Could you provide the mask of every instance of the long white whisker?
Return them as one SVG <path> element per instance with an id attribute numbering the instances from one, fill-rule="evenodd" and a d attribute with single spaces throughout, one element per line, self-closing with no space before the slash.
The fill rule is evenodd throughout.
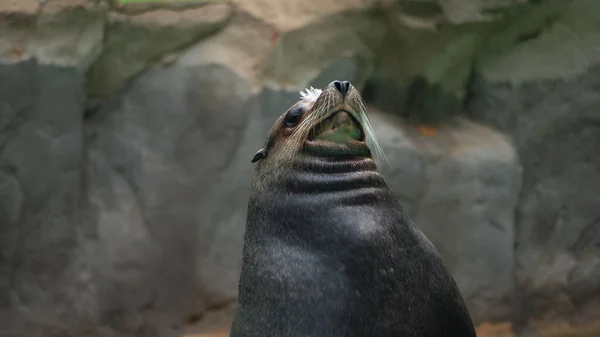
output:
<path id="1" fill-rule="evenodd" d="M 355 100 L 360 109 L 359 113 L 362 120 L 367 138 L 367 142 L 374 147 L 376 159 L 383 159 L 390 167 L 391 165 L 386 156 L 377 139 L 372 126 L 366 113 L 367 110 L 365 104 L 360 100 Z"/>

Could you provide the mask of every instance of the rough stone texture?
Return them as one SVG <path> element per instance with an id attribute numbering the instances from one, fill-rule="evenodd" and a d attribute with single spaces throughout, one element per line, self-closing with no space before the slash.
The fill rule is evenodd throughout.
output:
<path id="1" fill-rule="evenodd" d="M 11 335 L 10 330 L 27 327 L 15 327 L 10 324 L 14 317 L 5 311 L 7 307 L 22 311 L 34 322 L 38 316 L 64 315 L 70 295 L 68 268 L 77 244 L 77 236 L 81 218 L 83 194 L 79 172 L 84 150 L 81 113 L 85 102 L 84 77 L 76 69 L 38 64 L 34 59 L 11 65 L 0 65 L 0 276 L 0 335 Z"/>
<path id="2" fill-rule="evenodd" d="M 388 159 L 379 163 L 383 174 L 415 221 L 433 240 L 459 284 L 476 322 L 509 318 L 527 320 L 553 314 L 556 321 L 570 316 L 591 317 L 600 312 L 599 191 L 599 131 L 600 25 L 598 0 L 559 1 L 479 0 L 425 0 L 403 1 L 340 0 L 330 2 L 254 0 L 226 3 L 118 5 L 111 1 L 80 0 L 0 1 L 0 336 L 173 336 L 181 334 L 185 321 L 212 320 L 216 311 L 235 302 L 249 186 L 254 168 L 250 161 L 275 119 L 298 99 L 298 91 L 310 85 L 322 87 L 334 79 L 347 79 L 363 92 L 373 110 L 373 123 Z"/>
<path id="3" fill-rule="evenodd" d="M 600 292 L 600 215 L 600 194 L 597 188 L 600 184 L 600 115 L 597 108 L 600 104 L 600 56 L 597 49 L 588 46 L 597 45 L 600 37 L 600 21 L 592 14 L 600 10 L 600 4 L 593 1 L 579 1 L 572 4 L 548 29 L 533 40 L 525 42 L 507 54 L 490 59 L 481 69 L 481 76 L 472 84 L 473 94 L 469 102 L 469 110 L 474 118 L 510 134 L 514 139 L 525 170 L 521 198 L 517 212 L 516 235 L 516 263 L 520 300 L 518 306 L 520 319 L 590 314 Z M 562 49 L 556 48 L 557 41 L 564 41 L 570 47 Z M 514 77 L 509 72 L 509 64 L 515 64 Z M 539 60 L 545 54 L 553 61 L 547 62 Z"/>
<path id="4" fill-rule="evenodd" d="M 221 178 L 232 165 L 253 109 L 250 87 L 241 78 L 222 66 L 174 67 L 153 68 L 137 79 L 124 95 L 107 104 L 88 121 L 88 160 L 86 179 L 92 213 L 90 231 L 96 231 L 99 262 L 106 295 L 102 299 L 105 312 L 125 307 L 133 312 L 143 307 L 184 317 L 201 314 L 208 308 L 235 298 L 235 280 L 244 221 L 223 201 L 231 198 L 218 196 L 229 188 L 237 190 L 241 181 L 248 180 L 248 175 L 239 175 L 239 179 Z M 243 203 L 232 209 L 244 209 Z M 244 192 L 234 194 L 243 199 Z"/>
<path id="5" fill-rule="evenodd" d="M 87 91 L 92 98 L 105 98 L 120 88 L 130 79 L 154 63 L 162 60 L 167 61 L 170 53 L 176 52 L 216 32 L 225 26 L 232 14 L 232 7 L 226 4 L 215 4 L 179 12 L 175 12 L 164 9 L 130 15 L 118 13 L 109 13 L 107 21 L 107 26 L 103 50 L 98 59 L 91 68 L 88 77 Z"/>
<path id="6" fill-rule="evenodd" d="M 600 183 L 600 162 L 597 155 L 600 147 L 600 117 L 597 108 L 600 103 L 600 67 L 572 80 L 543 81 L 515 87 L 507 84 L 478 83 L 479 92 L 472 102 L 472 108 L 476 118 L 512 134 L 518 143 L 520 155 L 526 168 L 517 225 L 517 246 L 518 279 L 523 293 L 538 297 L 535 301 L 524 302 L 525 310 L 531 313 L 530 303 L 537 303 L 534 308 L 572 311 L 578 302 L 594 298 L 586 298 L 600 290 L 600 276 L 598 266 L 600 255 L 600 213 L 597 206 L 600 202 L 600 194 L 597 187 Z"/>
<path id="7" fill-rule="evenodd" d="M 36 17 L 27 11 L 12 13 L 9 6 L 8 12 L 0 4 L 0 60 L 7 62 L 16 62 L 33 58 L 37 59 L 40 64 L 49 64 L 67 67 L 74 67 L 82 71 L 86 70 L 96 59 L 102 47 L 104 32 L 104 8 L 100 6 L 94 6 L 90 8 L 75 5 L 57 13 L 48 13 L 42 12 Z"/>
<path id="8" fill-rule="evenodd" d="M 371 67 L 372 52 L 370 48 L 379 41 L 384 28 L 376 12 L 367 1 L 363 1 L 364 10 L 356 10 L 356 0 L 335 1 L 317 6 L 311 5 L 311 11 L 304 7 L 305 1 L 293 1 L 282 3 L 285 8 L 285 20 L 266 15 L 261 0 L 238 3 L 241 7 L 223 33 L 213 36 L 203 43 L 195 45 L 180 55 L 182 64 L 217 63 L 230 67 L 250 80 L 257 86 L 267 84 L 296 91 L 303 89 L 325 68 L 338 59 L 352 57 L 360 59 L 367 72 Z M 302 41 L 311 40 L 310 48 Z M 305 25 L 298 28 L 298 20 Z M 333 45 L 330 41 L 338 41 Z"/>
<path id="9" fill-rule="evenodd" d="M 240 9 L 258 19 L 265 22 L 281 31 L 292 31 L 301 28 L 305 28 L 322 19 L 327 18 L 351 11 L 364 9 L 365 7 L 369 7 L 377 2 L 374 0 L 335 0 L 321 3 L 317 6 L 312 2 L 301 0 L 291 0 L 283 2 L 275 2 L 268 0 L 250 0 L 239 2 Z"/>
<path id="10" fill-rule="evenodd" d="M 516 85 L 534 81 L 564 79 L 572 79 L 581 75 L 600 62 L 600 49 L 593 47 L 600 43 L 600 22 L 596 14 L 600 7 L 600 3 L 594 0 L 578 0 L 560 3 L 560 10 L 549 16 L 547 11 L 538 11 L 536 16 L 525 15 L 522 19 L 532 21 L 546 20 L 544 25 L 528 32 L 517 39 L 518 43 L 502 53 L 493 56 L 482 62 L 481 70 L 487 79 L 494 82 L 509 82 Z"/>
<path id="11" fill-rule="evenodd" d="M 516 42 L 536 34 L 559 12 L 565 10 L 565 1 L 552 1 L 524 3 L 511 10 L 499 11 L 502 6 L 492 15 L 479 11 L 487 6 L 505 5 L 513 1 L 472 1 L 456 0 L 439 2 L 457 14 L 464 15 L 464 19 L 471 17 L 469 24 L 449 25 L 447 21 L 451 19 L 443 15 L 444 9 L 432 5 L 430 0 L 429 6 L 413 6 L 419 2 L 401 2 L 395 3 L 384 10 L 383 17 L 387 29 L 382 42 L 376 49 L 378 63 L 366 89 L 365 96 L 373 105 L 416 123 L 435 123 L 462 114 L 464 97 L 467 93 L 466 86 L 470 79 L 474 66 L 487 56 L 511 50 Z M 418 14 L 422 17 L 441 17 L 443 22 L 427 25 L 423 22 L 415 22 L 414 17 L 408 20 L 406 16 Z M 478 10 L 470 17 L 469 8 Z M 457 6 L 469 2 L 472 6 Z M 477 13 L 487 18 L 481 21 Z"/>

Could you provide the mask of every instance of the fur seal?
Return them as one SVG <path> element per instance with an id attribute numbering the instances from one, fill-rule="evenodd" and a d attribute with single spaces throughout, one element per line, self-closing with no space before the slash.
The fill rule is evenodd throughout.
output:
<path id="1" fill-rule="evenodd" d="M 333 81 L 323 90 L 310 88 L 301 93 L 301 99 L 278 119 L 270 131 L 264 145 L 251 160 L 257 163 L 250 193 L 237 304 L 230 337 L 284 337 L 315 336 L 338 337 L 370 336 L 389 337 L 476 337 L 474 325 L 455 281 L 445 268 L 435 247 L 408 217 L 379 172 L 369 145 L 379 148 L 366 114 L 365 105 L 358 91 L 348 81 Z"/>

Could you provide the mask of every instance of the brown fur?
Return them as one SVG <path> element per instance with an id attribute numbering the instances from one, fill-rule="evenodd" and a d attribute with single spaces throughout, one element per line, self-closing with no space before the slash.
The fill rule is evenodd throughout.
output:
<path id="1" fill-rule="evenodd" d="M 265 157 L 258 163 L 256 175 L 253 185 L 253 189 L 263 190 L 266 179 L 276 179 L 278 172 L 281 172 L 282 168 L 291 165 L 306 141 L 311 130 L 338 111 L 343 110 L 348 111 L 359 123 L 368 135 L 373 133 L 366 119 L 366 109 L 365 104 L 359 92 L 352 87 L 345 100 L 335 88 L 328 86 L 322 93 L 317 100 L 313 102 L 301 100 L 288 109 L 288 111 L 299 106 L 303 106 L 307 109 L 298 125 L 290 129 L 285 126 L 284 122 L 285 112 L 276 120 L 268 135 L 266 143 L 258 152 L 266 152 Z M 370 139 L 377 145 L 375 139 Z"/>

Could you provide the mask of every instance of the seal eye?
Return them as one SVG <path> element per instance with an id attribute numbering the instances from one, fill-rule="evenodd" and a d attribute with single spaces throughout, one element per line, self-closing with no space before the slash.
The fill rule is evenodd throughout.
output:
<path id="1" fill-rule="evenodd" d="M 290 109 L 287 113 L 284 120 L 285 126 L 288 128 L 292 128 L 298 125 L 301 120 L 304 113 L 306 109 L 300 106 Z"/>

